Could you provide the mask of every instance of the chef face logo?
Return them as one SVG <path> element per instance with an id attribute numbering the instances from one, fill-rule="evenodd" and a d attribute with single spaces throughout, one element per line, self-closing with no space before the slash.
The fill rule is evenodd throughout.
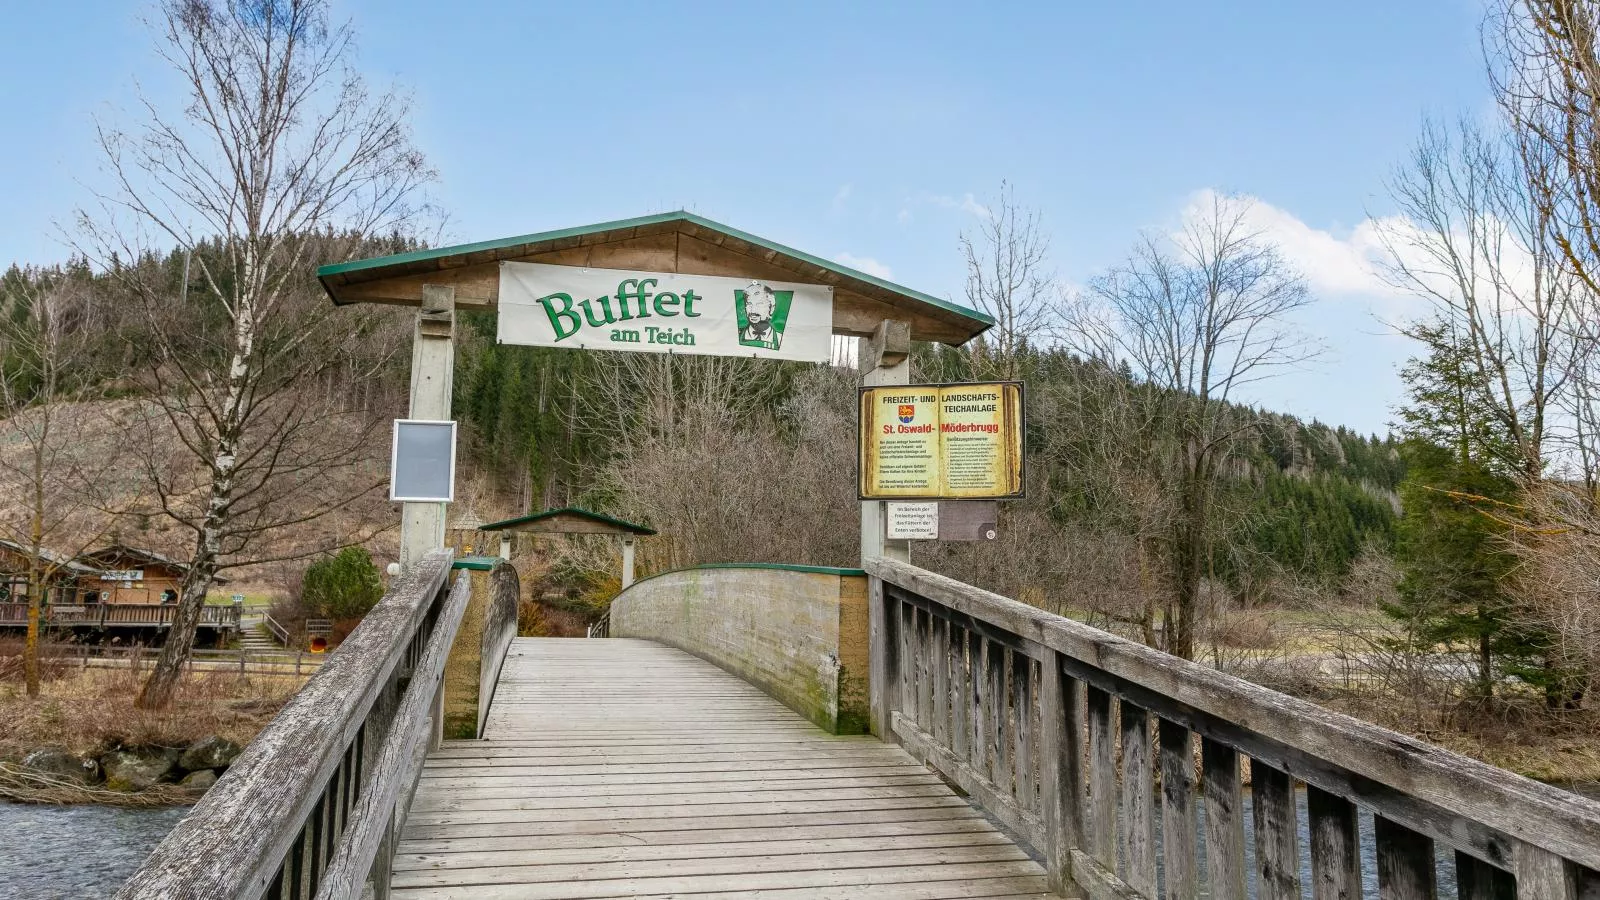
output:
<path id="1" fill-rule="evenodd" d="M 898 407 L 898 417 L 900 422 L 904 424 L 909 424 L 915 419 L 915 406 L 911 404 L 900 404 Z"/>
<path id="2" fill-rule="evenodd" d="M 739 343 L 744 346 L 760 347 L 779 351 L 793 296 L 793 291 L 776 291 L 759 281 L 753 281 L 744 289 L 735 291 L 737 322 L 739 329 Z"/>

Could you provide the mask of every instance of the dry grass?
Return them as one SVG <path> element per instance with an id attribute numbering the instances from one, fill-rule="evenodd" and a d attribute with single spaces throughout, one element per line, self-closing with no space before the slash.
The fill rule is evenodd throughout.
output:
<path id="1" fill-rule="evenodd" d="M 0 760 L 19 760 L 32 750 L 53 745 L 84 756 L 119 747 L 183 747 L 205 736 L 218 735 L 243 745 L 249 742 L 305 680 L 292 676 L 239 675 L 233 672 L 196 673 L 182 678 L 172 708 L 164 711 L 137 710 L 133 704 L 146 672 L 130 667 L 61 671 L 44 683 L 40 697 L 29 699 L 19 679 L 0 680 L 0 720 L 7 724 L 0 732 Z"/>

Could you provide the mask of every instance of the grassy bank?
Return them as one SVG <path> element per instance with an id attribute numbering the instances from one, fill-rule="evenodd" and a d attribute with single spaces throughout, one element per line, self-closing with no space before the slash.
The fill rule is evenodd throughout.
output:
<path id="1" fill-rule="evenodd" d="M 121 802 L 135 805 L 192 801 L 193 794 L 164 784 L 118 798 L 113 791 L 73 785 L 31 775 L 16 766 L 30 752 L 44 748 L 59 748 L 86 759 L 113 750 L 180 749 L 213 735 L 245 746 L 304 682 L 304 677 L 243 675 L 233 672 L 199 672 L 183 677 L 170 709 L 155 711 L 136 709 L 133 702 L 144 680 L 145 670 L 131 667 L 81 669 L 48 663 L 40 696 L 29 698 L 19 678 L 0 679 L 0 720 L 7 724 L 0 732 L 0 797 L 41 802 Z"/>

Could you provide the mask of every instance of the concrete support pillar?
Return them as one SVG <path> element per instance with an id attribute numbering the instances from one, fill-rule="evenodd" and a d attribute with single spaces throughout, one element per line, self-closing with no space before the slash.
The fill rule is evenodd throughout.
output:
<path id="1" fill-rule="evenodd" d="M 861 355 L 862 385 L 870 387 L 910 384 L 910 323 L 887 320 L 880 324 L 872 338 L 862 343 Z M 890 541 L 885 538 L 885 511 L 883 501 L 861 501 L 861 560 L 883 557 L 910 562 L 909 541 Z"/>
<path id="2" fill-rule="evenodd" d="M 635 577 L 635 538 L 630 535 L 623 538 L 621 586 L 624 590 L 634 583 Z"/>
<path id="3" fill-rule="evenodd" d="M 454 286 L 424 285 L 414 338 L 410 388 L 410 419 L 450 420 L 453 371 Z M 446 503 L 406 502 L 402 510 L 400 561 L 403 570 L 408 570 L 428 552 L 445 546 L 446 530 Z"/>

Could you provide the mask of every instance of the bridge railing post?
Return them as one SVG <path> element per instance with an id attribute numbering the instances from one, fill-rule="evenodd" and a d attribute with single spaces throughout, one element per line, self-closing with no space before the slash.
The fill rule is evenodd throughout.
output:
<path id="1" fill-rule="evenodd" d="M 892 718 L 898 704 L 900 675 L 895 616 L 890 614 L 888 604 L 894 601 L 886 595 L 882 580 L 876 577 L 868 577 L 869 678 L 869 715 L 871 732 L 882 740 L 893 743 Z"/>

